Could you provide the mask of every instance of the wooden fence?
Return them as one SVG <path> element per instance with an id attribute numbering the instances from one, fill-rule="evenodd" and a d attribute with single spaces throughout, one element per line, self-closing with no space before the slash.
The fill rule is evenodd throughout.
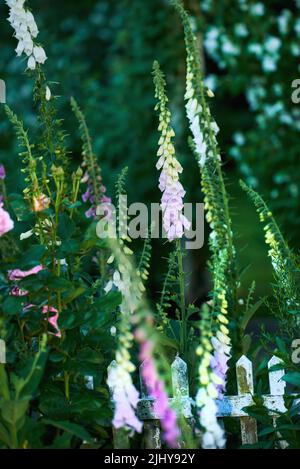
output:
<path id="1" fill-rule="evenodd" d="M 226 396 L 221 400 L 217 400 L 218 408 L 218 418 L 228 417 L 240 419 L 241 440 L 243 445 L 248 444 L 255 444 L 258 440 L 257 425 L 257 421 L 249 416 L 243 409 L 254 404 L 253 398 L 254 392 L 253 367 L 251 362 L 246 356 L 242 356 L 236 364 L 236 377 L 238 394 L 234 396 Z M 192 409 L 192 399 L 189 394 L 188 374 L 187 365 L 180 357 L 176 357 L 171 366 L 171 370 L 173 391 L 173 397 L 169 398 L 170 404 L 175 404 L 192 425 L 193 420 Z M 161 432 L 159 420 L 154 410 L 154 402 L 152 398 L 148 396 L 142 379 L 140 378 L 140 382 L 141 399 L 138 404 L 138 416 L 140 420 L 144 421 L 144 445 L 146 449 L 160 449 L 162 444 L 161 441 Z M 273 417 L 274 426 L 276 426 L 276 420 L 281 412 L 285 412 L 284 396 L 286 383 L 282 379 L 285 373 L 284 370 L 271 371 L 272 367 L 281 363 L 277 357 L 273 356 L 268 363 L 269 391 L 271 393 L 261 396 L 265 407 L 269 410 L 269 415 Z M 118 430 L 114 429 L 114 448 L 125 449 L 130 448 L 130 441 L 128 435 L 122 429 Z M 108 373 L 117 365 L 114 360 L 108 368 Z M 281 445 L 282 449 L 286 447 L 286 443 L 282 440 Z M 141 373 L 142 364 L 140 370 L 140 377 Z"/>
<path id="2" fill-rule="evenodd" d="M 238 394 L 234 396 L 226 396 L 221 400 L 217 401 L 219 418 L 229 417 L 239 419 L 240 423 L 242 444 L 254 444 L 258 441 L 257 424 L 256 420 L 248 415 L 243 409 L 254 404 L 253 398 L 254 392 L 253 367 L 251 362 L 246 356 L 242 356 L 236 364 L 236 377 Z M 141 398 L 138 404 L 138 418 L 144 422 L 143 432 L 145 449 L 160 449 L 162 445 L 160 423 L 154 409 L 154 400 L 148 396 L 141 375 L 142 364 L 140 368 L 140 390 Z M 189 391 L 187 364 L 177 355 L 171 366 L 173 396 L 169 400 L 171 405 L 175 405 L 192 426 L 193 425 L 192 402 Z M 274 355 L 268 363 L 269 393 L 260 397 L 273 420 L 274 427 L 279 414 L 286 411 L 284 399 L 286 382 L 282 380 L 285 373 L 283 369 L 274 371 L 270 369 L 282 362 Z M 122 429 L 114 430 L 114 449 L 130 449 L 130 440 L 127 432 Z M 0 339 L 0 363 L 6 363 L 5 342 Z M 93 377 L 86 377 L 88 388 L 93 389 Z M 114 360 L 108 368 L 108 375 L 117 364 Z M 281 441 L 280 445 L 283 449 L 287 447 L 287 442 Z"/>

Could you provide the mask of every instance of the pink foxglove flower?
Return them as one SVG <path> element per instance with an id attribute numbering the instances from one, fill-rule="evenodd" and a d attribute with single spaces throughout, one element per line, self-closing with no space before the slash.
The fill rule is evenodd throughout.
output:
<path id="1" fill-rule="evenodd" d="M 154 80 L 156 92 L 156 96 L 158 99 L 157 109 L 159 110 L 159 116 L 160 124 L 158 129 L 161 133 L 159 144 L 159 149 L 157 154 L 159 159 L 155 167 L 161 171 L 159 182 L 159 187 L 162 193 L 161 206 L 163 214 L 163 225 L 169 241 L 182 238 L 185 229 L 190 229 L 190 223 L 183 214 L 183 200 L 185 193 L 182 185 L 179 180 L 179 175 L 183 170 L 175 155 L 175 149 L 171 139 L 176 135 L 170 124 L 171 114 L 167 106 L 168 99 L 165 90 L 166 85 L 164 76 L 159 67 L 158 63 L 154 64 Z"/>
<path id="2" fill-rule="evenodd" d="M 51 332 L 48 333 L 57 336 L 55 337 L 61 338 L 61 332 L 59 328 L 58 323 L 59 313 L 57 309 L 51 306 L 49 307 L 48 305 L 44 305 L 42 308 L 42 313 L 44 316 L 47 315 L 47 317 L 44 317 L 45 320 L 48 319 L 48 323 L 54 328 L 56 332 L 55 333 Z M 23 312 L 27 312 L 31 310 L 32 308 L 36 308 L 36 305 L 32 304 L 28 304 L 23 308 Z"/>
<path id="3" fill-rule="evenodd" d="M 61 338 L 61 332 L 58 326 L 58 324 L 57 322 L 59 317 L 59 313 L 57 309 L 53 307 L 50 306 L 50 307 L 46 305 L 47 306 L 43 306 L 42 311 L 43 314 L 47 314 L 48 316 L 48 320 L 49 324 L 51 324 L 56 331 L 54 334 L 56 337 Z"/>
<path id="4" fill-rule="evenodd" d="M 25 290 L 20 289 L 18 286 L 14 286 L 11 290 L 10 294 L 13 296 L 18 297 L 27 296 L 29 292 Z"/>
<path id="5" fill-rule="evenodd" d="M 116 428 L 126 428 L 140 433 L 142 429 L 142 423 L 138 419 L 135 412 L 139 398 L 139 394 L 134 386 L 129 372 L 126 367 L 119 363 L 116 363 L 115 366 L 111 366 L 109 370 L 107 383 L 112 392 L 112 396 L 115 407 L 113 422 L 113 426 Z"/>
<path id="6" fill-rule="evenodd" d="M 3 209 L 3 205 L 1 202 L 0 207 L 0 237 L 2 236 L 14 228 L 14 223 L 10 217 L 9 213 Z"/>
<path id="7" fill-rule="evenodd" d="M 155 400 L 154 410 L 160 420 L 163 432 L 163 436 L 166 443 L 170 448 L 179 448 L 178 440 L 180 433 L 177 423 L 177 419 L 175 411 L 170 408 L 167 394 L 164 388 L 164 384 L 158 376 L 156 367 L 153 358 L 153 352 L 154 346 L 152 342 L 148 340 L 142 343 L 139 357 L 141 362 L 143 363 L 142 370 L 142 376 L 149 395 Z"/>
<path id="8" fill-rule="evenodd" d="M 86 218 L 96 218 L 97 212 L 97 207 L 101 204 L 102 212 L 106 217 L 111 215 L 111 199 L 106 194 L 106 187 L 102 183 L 102 178 L 100 174 L 97 177 L 96 186 L 97 186 L 95 191 L 95 183 L 92 179 L 87 171 L 82 178 L 81 182 L 87 184 L 86 192 L 82 195 L 82 199 L 85 203 L 90 202 L 91 206 L 85 213 Z M 96 189 L 98 193 L 96 195 Z"/>
<path id="9" fill-rule="evenodd" d="M 45 268 L 41 265 L 38 265 L 27 271 L 23 271 L 19 269 L 15 269 L 8 272 L 8 276 L 9 280 L 16 281 L 18 281 L 29 276 L 38 274 L 40 271 L 44 269 Z"/>
<path id="10" fill-rule="evenodd" d="M 6 173 L 4 165 L 0 165 L 0 180 L 4 180 L 6 177 Z"/>
<path id="11" fill-rule="evenodd" d="M 27 276 L 35 275 L 42 270 L 43 270 L 43 266 L 39 265 L 27 271 L 23 271 L 19 269 L 15 269 L 8 272 L 8 276 L 9 280 L 17 282 L 24 278 L 29 277 Z M 28 295 L 29 292 L 20 288 L 16 285 L 12 288 L 11 293 L 12 296 L 17 296 L 19 297 Z"/>

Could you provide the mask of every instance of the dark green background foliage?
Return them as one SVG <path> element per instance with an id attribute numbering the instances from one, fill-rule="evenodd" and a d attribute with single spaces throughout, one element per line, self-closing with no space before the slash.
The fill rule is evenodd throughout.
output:
<path id="1" fill-rule="evenodd" d="M 36 16 L 40 31 L 40 39 L 46 49 L 49 59 L 46 64 L 48 78 L 59 83 L 52 86 L 54 94 L 60 95 L 61 117 L 68 116 L 65 123 L 69 134 L 69 146 L 79 153 L 79 141 L 74 122 L 69 114 L 69 99 L 73 94 L 84 107 L 108 186 L 112 187 L 117 171 L 126 164 L 130 167 L 128 190 L 130 197 L 136 200 L 158 199 L 159 194 L 153 183 L 156 177 L 154 163 L 157 137 L 151 71 L 153 59 L 158 59 L 167 75 L 178 143 L 182 158 L 194 171 L 186 171 L 183 178 L 191 199 L 199 197 L 196 167 L 183 144 L 183 123 L 184 50 L 180 23 L 167 1 L 113 0 L 74 2 L 66 0 L 62 9 L 59 0 L 44 1 L 32 0 L 30 4 Z M 193 14 L 204 38 L 207 74 L 211 82 L 217 82 L 214 109 L 221 131 L 220 140 L 230 177 L 235 163 L 238 170 L 268 197 L 286 225 L 286 231 L 290 236 L 299 219 L 297 204 L 299 181 L 297 140 L 299 121 L 299 108 L 291 102 L 291 81 L 297 77 L 299 51 L 297 19 L 297 8 L 292 0 L 287 2 L 269 1 L 262 15 L 255 15 L 251 9 L 259 2 L 238 0 L 210 1 L 187 0 L 185 4 Z M 7 83 L 8 103 L 18 112 L 22 113 L 28 126 L 36 125 L 31 109 L 31 82 L 22 73 L 26 64 L 15 57 L 14 50 L 16 46 L 9 24 L 3 20 L 0 35 L 1 45 L 0 74 Z M 11 174 L 8 182 L 14 187 L 21 174 L 15 174 L 16 146 L 8 123 L 1 112 L 1 139 L 0 160 L 6 163 Z M 281 40 L 276 70 L 270 72 L 262 69 L 262 59 L 250 50 L 254 43 L 265 51 L 268 38 L 276 36 Z M 279 26 L 281 16 L 287 16 L 286 31 Z M 1 3 L 0 9 L 2 18 L 7 15 L 7 7 Z M 246 32 L 242 36 L 236 26 L 242 24 Z M 217 31 L 217 41 L 211 40 Z"/>
<path id="2" fill-rule="evenodd" d="M 45 68 L 53 94 L 58 95 L 59 111 L 68 134 L 67 143 L 73 154 L 72 166 L 76 169 L 81 162 L 81 145 L 77 122 L 70 110 L 70 97 L 75 96 L 86 115 L 109 195 L 113 195 L 117 176 L 125 165 L 129 167 L 127 189 L 130 201 L 158 202 L 160 196 L 157 186 L 158 174 L 155 168 L 158 136 L 151 71 L 154 59 L 159 60 L 166 75 L 179 157 L 184 167 L 183 183 L 187 190 L 187 201 L 200 202 L 201 198 L 198 167 L 186 143 L 188 133 L 184 110 L 185 54 L 182 28 L 179 19 L 167 0 L 31 0 L 29 4 L 35 15 L 40 31 L 39 39 L 44 46 L 48 56 Z M 256 296 L 261 297 L 270 292 L 271 270 L 261 229 L 254 209 L 238 186 L 237 180 L 240 174 L 263 194 L 279 217 L 285 233 L 298 246 L 296 231 L 300 216 L 298 198 L 300 172 L 298 150 L 300 108 L 291 102 L 291 84 L 299 72 L 300 32 L 299 2 L 271 0 L 263 4 L 250 0 L 185 0 L 185 5 L 191 11 L 203 48 L 208 84 L 214 89 L 213 112 L 221 129 L 219 137 L 230 196 L 241 269 L 251 265 L 245 272 L 240 294 L 242 298 L 255 277 L 257 287 Z M 20 298 L 10 297 L 8 279 L 3 275 L 0 280 L 4 312 L 11 327 L 6 332 L 11 343 L 8 355 L 8 367 L 13 367 L 19 356 L 24 357 L 14 372 L 17 376 L 10 405 L 18 420 L 7 424 L 23 429 L 29 437 L 29 446 L 71 447 L 83 439 L 92 444 L 90 437 L 83 429 L 98 437 L 97 447 L 108 443 L 111 418 L 104 371 L 112 357 L 114 341 L 110 333 L 111 321 L 120 299 L 112 294 L 108 297 L 98 296 L 99 285 L 90 267 L 99 241 L 91 234 L 94 227 L 85 233 L 87 220 L 78 218 L 72 226 L 59 219 L 60 234 L 64 241 L 60 252 L 61 258 L 68 257 L 73 268 L 72 286 L 60 276 L 61 284 L 42 273 L 21 283 L 32 295 L 36 304 L 41 302 L 46 284 L 51 293 L 60 291 L 68 308 L 60 315 L 60 326 L 68 333 L 62 347 L 54 336 L 49 337 L 51 349 L 47 364 L 47 375 L 39 387 L 40 376 L 33 376 L 30 391 L 24 392 L 21 381 L 28 374 L 37 348 L 34 342 L 35 330 L 44 325 L 39 311 L 21 312 Z M 15 56 L 16 43 L 9 24 L 3 19 L 7 16 L 7 8 L 2 1 L 0 7 L 0 78 L 6 80 L 8 105 L 23 119 L 32 136 L 39 131 L 32 102 L 32 80 L 23 73 L 27 63 Z M 0 108 L 0 162 L 6 165 L 8 193 L 21 193 L 23 183 L 16 138 L 4 112 Z M 206 248 L 187 257 L 187 270 L 191 277 L 189 299 L 191 303 L 205 298 L 209 290 L 209 278 L 204 266 L 207 255 Z M 155 262 L 169 247 L 154 244 L 154 260 L 151 267 L 154 279 L 148 290 L 156 301 L 166 263 Z M 44 261 L 44 253 L 36 246 L 23 253 L 21 264 L 3 266 L 3 271 L 13 267 L 28 268 Z M 14 338 L 13 327 L 25 324 L 31 346 L 30 350 L 22 349 L 22 337 Z M 32 413 L 42 411 L 46 417 L 36 425 L 26 416 L 28 395 L 33 398 Z M 96 391 L 87 391 L 82 375 L 97 376 Z M 74 404 L 66 399 L 70 375 Z M 39 357 L 41 369 L 45 366 L 46 357 L 43 350 Z M 83 272 L 79 273 L 74 259 L 79 258 Z M 55 427 L 64 430 L 63 436 L 56 437 Z M 51 389 L 47 380 L 59 376 Z M 24 229 L 17 223 L 16 234 Z M 78 241 L 83 232 L 86 243 Z M 5 393 L 3 378 L 0 393 Z M 90 333 L 85 336 L 81 330 L 85 328 Z M 40 403 L 35 410 L 35 397 Z M 287 361 L 285 349 L 281 355 Z"/>
<path id="3" fill-rule="evenodd" d="M 32 0 L 30 4 L 36 16 L 40 31 L 40 39 L 46 49 L 49 59 L 46 65 L 48 78 L 59 84 L 53 86 L 53 92 L 60 96 L 61 116 L 69 116 L 69 99 L 73 94 L 84 107 L 95 143 L 95 147 L 110 184 L 119 168 L 129 164 L 132 184 L 128 185 L 129 194 L 137 199 L 149 199 L 154 193 L 153 182 L 156 174 L 153 162 L 156 148 L 156 118 L 152 110 L 154 101 L 151 75 L 152 61 L 157 58 L 168 75 L 169 89 L 180 146 L 182 134 L 184 67 L 184 52 L 181 27 L 178 19 L 166 0 L 93 0 L 81 2 L 64 1 L 63 9 L 59 0 L 44 1 Z M 264 14 L 254 14 L 258 2 L 237 0 L 207 1 L 187 0 L 185 4 L 195 16 L 196 23 L 203 34 L 209 80 L 216 83 L 215 113 L 221 128 L 221 145 L 230 170 L 235 158 L 239 170 L 273 200 L 273 205 L 284 217 L 289 226 L 296 226 L 299 220 L 297 205 L 299 182 L 297 140 L 299 128 L 299 108 L 291 102 L 291 81 L 297 77 L 300 51 L 298 9 L 293 0 L 282 2 L 273 0 L 264 5 Z M 8 103 L 24 116 L 27 126 L 35 126 L 34 116 L 30 113 L 31 97 L 31 82 L 22 73 L 26 64 L 14 56 L 16 42 L 12 37 L 12 30 L 7 22 L 3 20 L 0 35 L 1 45 L 0 74 L 7 84 Z M 2 115 L 0 159 L 13 171 L 16 152 L 14 141 L 6 119 Z M 65 123 L 70 135 L 69 146 L 77 150 L 79 141 L 72 121 L 68 118 Z M 197 188 L 197 180 L 192 171 L 187 171 L 185 177 L 192 192 Z M 271 71 L 262 65 L 264 57 L 276 57 L 276 69 Z M 7 7 L 1 3 L 1 18 L 7 17 Z M 275 37 L 280 40 L 279 48 L 269 41 Z M 234 140 L 240 143 L 232 149 Z M 262 50 L 255 53 L 253 47 Z M 10 179 L 15 186 L 15 177 Z"/>

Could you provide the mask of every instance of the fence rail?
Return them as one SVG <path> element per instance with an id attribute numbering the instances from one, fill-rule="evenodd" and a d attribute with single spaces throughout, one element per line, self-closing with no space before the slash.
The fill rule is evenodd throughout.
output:
<path id="1" fill-rule="evenodd" d="M 254 388 L 253 369 L 252 363 L 246 356 L 242 356 L 236 364 L 236 378 L 238 394 L 233 396 L 227 396 L 217 401 L 219 418 L 238 418 L 240 422 L 241 440 L 243 445 L 248 444 L 254 444 L 258 442 L 257 421 L 246 413 L 243 409 L 250 406 L 254 405 L 253 397 L 255 392 Z M 160 424 L 157 416 L 154 410 L 154 402 L 152 398 L 148 396 L 142 379 L 141 367 L 142 369 L 143 363 L 140 368 L 140 384 L 141 398 L 138 404 L 137 412 L 140 420 L 144 421 L 144 445 L 146 449 L 157 449 L 161 448 L 161 437 Z M 273 356 L 268 363 L 269 389 L 270 393 L 259 397 L 261 397 L 265 406 L 273 420 L 274 428 L 276 425 L 276 420 L 281 413 L 286 411 L 284 398 L 286 383 L 282 379 L 285 373 L 284 369 L 273 371 L 271 368 L 282 363 L 278 357 Z M 184 416 L 191 422 L 193 418 L 192 409 L 192 399 L 189 394 L 188 373 L 187 365 L 178 355 L 171 366 L 173 396 L 169 400 L 171 405 L 176 403 L 177 408 L 179 408 Z M 130 448 L 130 443 L 128 435 L 122 429 L 114 431 L 114 447 L 119 449 L 126 448 Z M 108 368 L 108 375 L 116 365 L 114 360 Z M 283 440 L 280 447 L 285 448 L 287 445 Z"/>

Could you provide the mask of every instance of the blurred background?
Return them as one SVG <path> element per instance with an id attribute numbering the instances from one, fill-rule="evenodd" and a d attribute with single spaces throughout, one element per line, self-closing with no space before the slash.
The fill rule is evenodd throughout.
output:
<path id="1" fill-rule="evenodd" d="M 80 143 L 75 119 L 70 111 L 69 99 L 75 97 L 85 112 L 108 190 L 111 194 L 118 174 L 124 166 L 129 166 L 128 193 L 130 201 L 158 201 L 160 196 L 157 187 L 158 174 L 155 168 L 158 135 L 151 73 L 153 60 L 158 59 L 166 75 L 177 140 L 178 155 L 185 169 L 183 183 L 187 190 L 186 202 L 201 202 L 198 167 L 186 144 L 188 134 L 184 111 L 185 55 L 182 27 L 168 0 L 87 0 L 76 2 L 69 0 L 30 0 L 27 4 L 31 7 L 40 30 L 40 39 L 48 55 L 45 68 L 53 93 L 58 96 L 59 111 L 69 135 L 68 143 L 74 159 L 74 166 L 80 164 Z M 185 5 L 191 12 L 205 62 L 206 82 L 215 94 L 215 99 L 211 101 L 214 114 L 221 130 L 219 139 L 230 196 L 241 269 L 247 268 L 243 277 L 245 288 L 249 286 L 255 277 L 257 284 L 257 298 L 269 293 L 272 275 L 261 229 L 254 209 L 239 188 L 238 179 L 242 178 L 259 190 L 270 204 L 278 218 L 285 234 L 295 248 L 299 247 L 297 232 L 300 217 L 299 192 L 300 175 L 299 154 L 300 106 L 291 102 L 291 82 L 300 76 L 300 2 L 294 0 L 257 2 L 253 0 L 185 0 Z M 1 1 L 0 8 L 1 25 L 0 32 L 0 78 L 6 80 L 8 104 L 23 118 L 31 133 L 37 130 L 32 103 L 32 82 L 24 73 L 26 63 L 15 56 L 16 42 L 7 21 L 7 6 Z M 15 192 L 23 187 L 15 137 L 2 109 L 0 113 L 0 162 L 5 164 L 8 174 L 8 188 Z M 209 282 L 205 267 L 207 252 L 205 247 L 192 255 L 189 264 L 191 274 L 191 300 L 204 299 L 209 288 Z M 158 293 L 161 274 L 156 262 L 152 268 L 155 273 L 152 286 L 153 297 Z M 154 245 L 157 255 L 164 256 L 167 248 Z"/>

